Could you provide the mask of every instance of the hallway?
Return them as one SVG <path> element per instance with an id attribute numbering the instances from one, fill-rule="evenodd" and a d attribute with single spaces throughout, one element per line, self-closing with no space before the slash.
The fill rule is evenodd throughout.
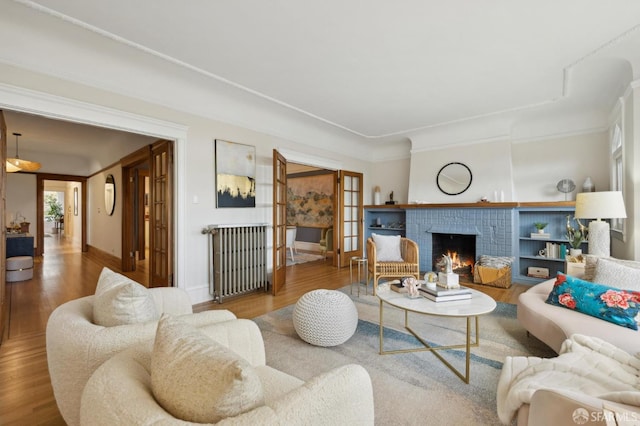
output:
<path id="1" fill-rule="evenodd" d="M 56 406 L 48 374 L 45 344 L 45 333 L 48 317 L 56 307 L 70 300 L 93 294 L 102 266 L 88 254 L 80 252 L 80 246 L 72 245 L 62 232 L 45 237 L 45 256 L 34 258 L 34 276 L 31 280 L 7 284 L 8 321 L 0 351 L 0 425 L 14 424 L 18 425 L 31 424 L 64 425 Z M 134 279 L 135 273 L 128 275 Z"/>

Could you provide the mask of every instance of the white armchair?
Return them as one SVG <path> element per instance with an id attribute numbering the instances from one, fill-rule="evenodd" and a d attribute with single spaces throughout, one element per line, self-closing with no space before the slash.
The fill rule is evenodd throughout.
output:
<path id="1" fill-rule="evenodd" d="M 230 349 L 249 363 L 258 375 L 264 394 L 264 404 L 236 416 L 223 418 L 217 425 L 329 425 L 333 424 L 374 425 L 373 391 L 370 378 L 364 367 L 353 364 L 342 366 L 315 377 L 306 382 L 265 365 L 264 344 L 260 330 L 252 320 L 238 319 L 199 328 L 209 337 Z M 105 362 L 90 378 L 84 390 L 81 405 L 81 425 L 92 426 L 111 426 L 117 424 L 140 425 L 144 424 L 181 425 L 197 425 L 173 416 L 158 403 L 152 391 L 151 368 L 151 354 L 155 350 L 151 341 L 124 351 Z"/>
<path id="2" fill-rule="evenodd" d="M 148 340 L 152 341 L 156 333 L 157 321 L 150 321 L 143 323 L 105 327 L 94 324 L 93 317 L 93 304 L 95 296 L 89 296 L 67 302 L 55 309 L 48 320 L 46 332 L 46 343 L 48 366 L 55 398 L 60 411 L 68 426 L 80 425 L 80 403 L 81 395 L 87 381 L 96 369 L 115 354 L 135 344 Z M 185 320 L 194 325 L 198 326 L 235 319 L 235 314 L 225 310 L 207 311 L 196 314 L 192 314 L 192 305 L 187 293 L 177 288 L 155 288 L 147 290 L 152 294 L 158 312 L 185 316 Z"/>

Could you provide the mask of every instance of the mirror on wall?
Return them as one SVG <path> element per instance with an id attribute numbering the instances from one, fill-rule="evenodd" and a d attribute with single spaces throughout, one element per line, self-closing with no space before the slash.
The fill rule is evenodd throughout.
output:
<path id="1" fill-rule="evenodd" d="M 105 210 L 108 215 L 113 215 L 115 208 L 116 197 L 115 180 L 112 174 L 107 176 L 105 184 Z"/>
<path id="2" fill-rule="evenodd" d="M 472 173 L 468 166 L 462 163 L 456 162 L 451 162 L 441 168 L 437 175 L 437 186 L 442 192 L 448 195 L 456 195 L 461 194 L 467 190 L 470 186 L 472 181 Z"/>

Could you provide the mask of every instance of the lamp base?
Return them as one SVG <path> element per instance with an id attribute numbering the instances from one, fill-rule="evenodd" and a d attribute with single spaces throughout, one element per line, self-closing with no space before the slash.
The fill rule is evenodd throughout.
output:
<path id="1" fill-rule="evenodd" d="M 608 222 L 599 220 L 589 222 L 588 247 L 589 255 L 594 255 L 600 257 L 610 257 L 610 227 Z"/>

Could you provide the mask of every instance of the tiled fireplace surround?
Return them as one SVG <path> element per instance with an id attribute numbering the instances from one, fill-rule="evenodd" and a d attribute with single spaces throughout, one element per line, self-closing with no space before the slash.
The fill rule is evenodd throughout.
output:
<path id="1" fill-rule="evenodd" d="M 516 223 L 516 209 L 510 208 L 408 208 L 406 212 L 406 237 L 418 243 L 420 252 L 420 271 L 428 271 L 432 269 L 432 234 L 437 233 L 471 235 L 476 235 L 476 259 L 481 255 L 504 256 L 511 256 L 516 257 L 517 238 Z"/>

